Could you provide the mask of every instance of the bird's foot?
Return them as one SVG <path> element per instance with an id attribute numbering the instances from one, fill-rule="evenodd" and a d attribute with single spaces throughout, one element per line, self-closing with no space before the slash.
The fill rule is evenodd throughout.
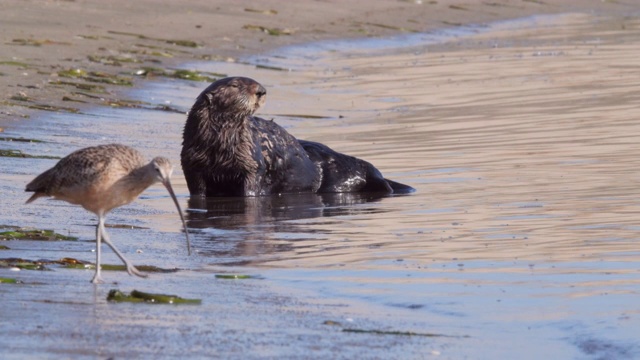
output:
<path id="1" fill-rule="evenodd" d="M 96 284 L 100 284 L 104 283 L 104 281 L 101 277 L 100 274 L 96 274 L 91 281 L 91 283 Z"/>
<path id="2" fill-rule="evenodd" d="M 127 264 L 127 273 L 128 271 L 129 275 L 134 276 L 134 275 L 139 277 L 146 278 L 148 277 L 148 274 L 143 273 L 139 271 L 136 267 L 130 264 Z"/>

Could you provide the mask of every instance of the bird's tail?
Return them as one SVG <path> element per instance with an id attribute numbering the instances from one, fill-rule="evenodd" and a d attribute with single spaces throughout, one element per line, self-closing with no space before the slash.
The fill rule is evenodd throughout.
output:
<path id="1" fill-rule="evenodd" d="M 41 192 L 36 192 L 24 203 L 27 204 L 28 204 L 32 202 L 38 198 L 47 196 L 45 193 Z"/>
<path id="2" fill-rule="evenodd" d="M 50 182 L 49 175 L 52 169 L 50 169 L 39 175 L 29 183 L 25 186 L 25 192 L 35 192 L 26 202 L 26 204 L 30 203 L 37 199 L 37 198 L 42 197 L 48 196 L 46 191 L 47 185 Z"/>

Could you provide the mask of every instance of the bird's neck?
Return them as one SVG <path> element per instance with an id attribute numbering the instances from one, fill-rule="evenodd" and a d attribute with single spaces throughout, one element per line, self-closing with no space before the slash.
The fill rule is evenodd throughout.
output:
<path id="1" fill-rule="evenodd" d="M 157 181 L 155 174 L 155 170 L 153 169 L 153 165 L 149 163 L 132 171 L 129 175 L 123 178 L 124 181 L 129 185 L 136 197 L 146 189 Z"/>

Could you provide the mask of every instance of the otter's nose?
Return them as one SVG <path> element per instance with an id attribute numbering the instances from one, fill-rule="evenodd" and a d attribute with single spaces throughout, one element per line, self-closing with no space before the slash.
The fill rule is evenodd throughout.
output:
<path id="1" fill-rule="evenodd" d="M 256 91 L 256 95 L 260 98 L 266 95 L 266 90 L 262 85 L 258 85 Z"/>

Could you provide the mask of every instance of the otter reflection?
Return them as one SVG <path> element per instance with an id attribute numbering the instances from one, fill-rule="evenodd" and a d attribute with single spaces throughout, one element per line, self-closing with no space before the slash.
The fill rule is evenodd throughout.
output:
<path id="1" fill-rule="evenodd" d="M 322 239 L 327 231 L 318 228 L 317 223 L 312 227 L 310 221 L 295 222 L 291 220 L 318 219 L 328 217 L 379 213 L 387 211 L 383 207 L 373 204 L 390 195 L 382 193 L 337 193 L 315 194 L 288 194 L 280 196 L 208 198 L 196 196 L 189 198 L 187 214 L 187 223 L 191 232 L 209 234 L 209 236 L 199 236 L 194 246 L 200 254 L 214 257 L 227 265 L 243 265 L 267 261 L 272 257 L 263 255 L 292 251 L 294 247 L 299 249 L 305 245 L 299 244 L 299 240 Z"/>

